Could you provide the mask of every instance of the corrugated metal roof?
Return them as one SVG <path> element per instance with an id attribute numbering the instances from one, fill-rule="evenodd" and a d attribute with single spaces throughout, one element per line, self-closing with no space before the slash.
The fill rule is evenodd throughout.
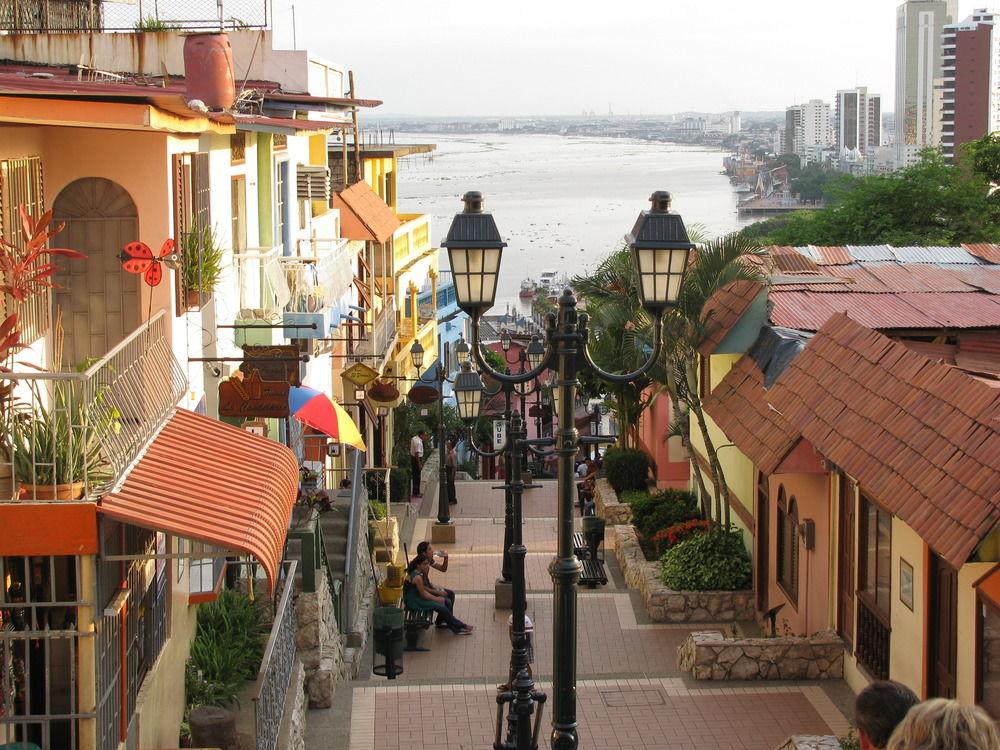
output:
<path id="1" fill-rule="evenodd" d="M 818 272 L 819 270 L 813 260 L 797 248 L 786 246 L 771 246 L 769 250 L 776 268 L 783 272 Z"/>
<path id="2" fill-rule="evenodd" d="M 883 264 L 867 263 L 860 270 L 875 280 L 877 284 L 881 284 L 884 292 L 973 292 L 976 290 L 964 280 L 959 272 L 941 268 L 935 265 L 917 264 Z M 1000 274 L 995 274 L 997 283 L 1000 284 Z"/>
<path id="3" fill-rule="evenodd" d="M 956 567 L 963 565 L 984 537 L 1000 523 L 1000 446 L 1000 391 L 950 366 L 933 361 L 841 314 L 832 317 L 788 367 L 768 393 L 768 399 L 794 429 L 798 429 L 821 453 L 858 480 L 863 491 L 913 528 L 936 553 Z"/>
<path id="4" fill-rule="evenodd" d="M 984 265 L 980 266 L 956 266 L 960 269 L 956 273 L 957 276 L 970 285 L 976 288 L 993 294 L 1000 295 L 1000 266 Z"/>
<path id="5" fill-rule="evenodd" d="M 989 243 L 983 243 L 967 244 L 963 243 L 962 247 L 978 258 L 988 263 L 995 264 L 1000 264 L 1000 246 Z"/>
<path id="6" fill-rule="evenodd" d="M 102 498 L 98 511 L 139 527 L 161 531 L 254 556 L 260 562 L 272 587 L 282 557 L 286 533 L 297 493 L 298 465 L 294 452 L 277 443 L 203 416 L 178 408 L 117 491 Z"/>
<path id="7" fill-rule="evenodd" d="M 845 248 L 854 260 L 861 262 L 881 262 L 894 261 L 895 258 L 889 245 L 880 245 L 858 246 L 850 245 Z"/>
<path id="8" fill-rule="evenodd" d="M 911 293 L 903 295 L 905 302 L 938 321 L 938 327 L 967 328 L 983 328 L 1000 326 L 1000 299 L 994 296 L 980 293 L 975 294 L 959 293 Z"/>
<path id="9" fill-rule="evenodd" d="M 936 319 L 905 301 L 906 294 L 828 293 L 812 291 L 787 291 L 772 288 L 769 298 L 772 304 L 770 321 L 775 325 L 810 331 L 818 331 L 828 319 L 838 313 L 846 313 L 863 325 L 878 329 L 919 328 L 938 328 L 943 325 Z M 978 327 L 984 325 L 976 320 L 965 327 Z M 941 296 L 953 297 L 966 295 L 946 294 Z"/>
<path id="10" fill-rule="evenodd" d="M 844 265 L 853 263 L 854 259 L 846 247 L 832 246 L 810 246 L 813 251 L 813 257 L 819 265 Z"/>
<path id="11" fill-rule="evenodd" d="M 942 263 L 977 264 L 981 261 L 962 247 L 893 247 L 892 252 L 896 260 L 902 263 L 914 263 L 937 264 Z"/>

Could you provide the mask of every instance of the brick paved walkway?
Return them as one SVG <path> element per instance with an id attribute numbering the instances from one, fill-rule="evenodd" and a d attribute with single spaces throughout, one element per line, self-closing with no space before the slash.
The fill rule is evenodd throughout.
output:
<path id="1" fill-rule="evenodd" d="M 694 682 L 676 670 L 676 652 L 691 626 L 650 624 L 637 594 L 626 589 L 612 560 L 609 586 L 578 592 L 578 714 L 581 748 L 614 750 L 710 748 L 770 750 L 792 733 L 844 734 L 850 727 L 833 699 L 843 705 L 848 692 L 844 685 L 768 683 L 725 685 Z M 316 710 L 309 715 L 308 749 L 381 750 L 484 750 L 492 746 L 496 714 L 496 684 L 506 678 L 510 648 L 507 626 L 509 611 L 493 609 L 493 587 L 502 563 L 503 495 L 491 482 L 458 482 L 459 505 L 451 507 L 456 526 L 456 544 L 441 547 L 451 554 L 448 573 L 434 572 L 434 581 L 457 591 L 456 615 L 477 627 L 473 636 L 461 637 L 433 629 L 421 636 L 429 652 L 405 653 L 403 674 L 393 682 L 371 676 L 339 687 L 338 699 L 350 713 L 349 735 L 344 721 L 336 729 L 315 727 Z M 546 568 L 555 551 L 555 483 L 549 482 L 526 494 L 524 540 L 530 551 L 526 559 L 529 614 L 535 623 L 535 677 L 541 689 L 551 693 L 552 633 L 552 584 Z M 429 535 L 436 512 L 435 481 L 426 490 L 410 548 Z M 546 706 L 541 737 L 547 738 L 551 704 Z"/>

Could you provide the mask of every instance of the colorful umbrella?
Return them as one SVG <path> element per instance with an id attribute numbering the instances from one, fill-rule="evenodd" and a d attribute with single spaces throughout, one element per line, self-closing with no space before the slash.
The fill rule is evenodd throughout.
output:
<path id="1" fill-rule="evenodd" d="M 305 386 L 289 388 L 289 404 L 291 414 L 301 422 L 325 434 L 337 442 L 355 447 L 365 452 L 366 447 L 356 425 L 350 416 L 342 407 L 320 391 Z"/>

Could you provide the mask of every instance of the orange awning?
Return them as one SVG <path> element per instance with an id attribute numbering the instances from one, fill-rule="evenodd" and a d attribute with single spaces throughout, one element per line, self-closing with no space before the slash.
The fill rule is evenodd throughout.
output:
<path id="1" fill-rule="evenodd" d="M 380 243 L 387 241 L 401 224 L 400 220 L 388 205 L 371 188 L 365 181 L 359 181 L 343 191 L 333 193 L 333 207 L 341 210 L 341 235 L 352 240 L 370 241 Z"/>
<path id="2" fill-rule="evenodd" d="M 294 453 L 284 446 L 233 426 L 178 408 L 127 477 L 119 490 L 102 498 L 98 511 L 121 521 L 254 556 L 263 566 L 272 589 L 281 560 L 292 507 L 297 496 L 298 466 Z"/>

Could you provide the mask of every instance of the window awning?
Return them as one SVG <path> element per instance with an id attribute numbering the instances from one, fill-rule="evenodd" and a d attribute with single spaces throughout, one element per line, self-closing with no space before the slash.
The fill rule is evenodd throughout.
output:
<path id="1" fill-rule="evenodd" d="M 282 557 L 291 511 L 297 495 L 298 465 L 294 454 L 285 446 L 209 418 L 178 408 L 117 491 L 104 496 L 97 510 L 104 515 L 144 528 L 160 531 L 254 556 L 264 568 L 271 589 Z"/>
<path id="2" fill-rule="evenodd" d="M 333 193 L 333 207 L 341 210 L 341 235 L 349 239 L 382 243 L 387 241 L 401 224 L 400 220 L 382 198 L 364 181 L 359 181 L 342 191 Z"/>

